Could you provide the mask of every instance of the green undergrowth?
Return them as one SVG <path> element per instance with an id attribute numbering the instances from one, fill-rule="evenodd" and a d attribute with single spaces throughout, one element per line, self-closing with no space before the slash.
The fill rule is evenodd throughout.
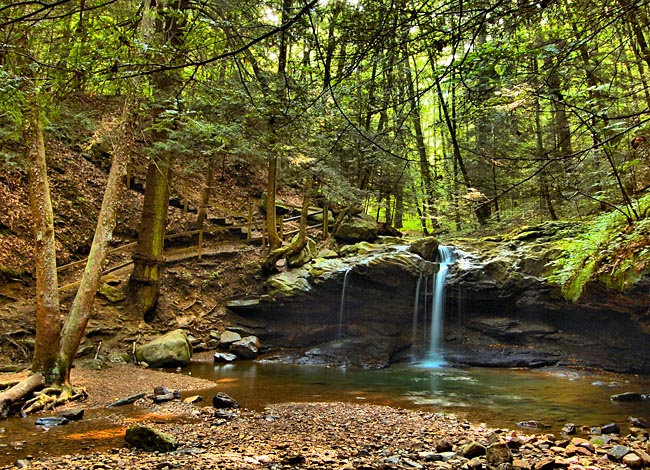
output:
<path id="1" fill-rule="evenodd" d="M 555 262 L 555 268 L 548 280 L 561 286 L 563 294 L 568 300 L 575 302 L 581 297 L 589 283 L 595 282 L 609 289 L 626 291 L 642 276 L 650 271 L 650 216 L 629 224 L 624 215 L 619 210 L 599 215 L 584 225 L 582 232 L 576 236 L 557 242 L 564 254 Z M 645 214 L 650 206 L 650 195 L 639 200 L 640 213 Z"/>

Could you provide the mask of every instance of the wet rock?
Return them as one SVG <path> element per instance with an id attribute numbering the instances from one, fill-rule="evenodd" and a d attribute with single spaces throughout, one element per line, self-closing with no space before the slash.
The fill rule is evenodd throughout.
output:
<path id="1" fill-rule="evenodd" d="M 462 449 L 462 453 L 463 457 L 470 459 L 486 454 L 486 449 L 483 445 L 476 441 L 472 441 L 465 445 Z"/>
<path id="2" fill-rule="evenodd" d="M 649 428 L 650 426 L 647 421 L 643 418 L 635 417 L 628 417 L 628 420 L 632 426 L 640 428 Z"/>
<path id="3" fill-rule="evenodd" d="M 66 410 L 61 412 L 58 416 L 68 419 L 70 421 L 77 421 L 82 419 L 84 415 L 85 410 L 82 408 L 78 408 L 76 409 Z"/>
<path id="4" fill-rule="evenodd" d="M 610 398 L 612 401 L 627 402 L 632 402 L 641 401 L 644 399 L 644 395 L 634 392 L 624 392 L 624 393 L 612 395 Z"/>
<path id="5" fill-rule="evenodd" d="M 573 423 L 566 423 L 562 428 L 562 433 L 569 435 L 575 434 L 576 432 L 576 425 Z"/>
<path id="6" fill-rule="evenodd" d="M 135 425 L 130 427 L 126 430 L 125 439 L 128 445 L 137 448 L 148 451 L 169 452 L 174 450 L 179 446 L 173 436 L 150 427 L 138 425 Z"/>
<path id="7" fill-rule="evenodd" d="M 35 424 L 47 427 L 51 427 L 63 425 L 68 424 L 69 420 L 65 417 L 61 416 L 56 416 L 54 417 L 41 417 L 36 419 Z"/>
<path id="8" fill-rule="evenodd" d="M 427 237 L 416 240 L 412 242 L 409 248 L 410 252 L 417 254 L 426 260 L 432 262 L 437 261 L 439 242 L 438 240 L 432 237 Z"/>
<path id="9" fill-rule="evenodd" d="M 604 434 L 619 434 L 620 432 L 620 427 L 615 423 L 610 423 L 601 427 L 601 433 Z"/>
<path id="10" fill-rule="evenodd" d="M 522 421 L 514 423 L 518 426 L 518 427 L 531 430 L 539 430 L 543 428 L 544 426 L 541 422 L 534 420 L 529 420 L 527 421 Z"/>
<path id="11" fill-rule="evenodd" d="M 160 403 L 169 401 L 180 398 L 180 390 L 170 390 L 163 386 L 159 386 L 154 388 L 153 402 Z"/>
<path id="12" fill-rule="evenodd" d="M 213 404 L 214 408 L 221 409 L 225 409 L 238 408 L 239 406 L 238 402 L 231 397 L 227 394 L 223 392 L 218 392 L 213 398 Z"/>
<path id="13" fill-rule="evenodd" d="M 650 466 L 650 454 L 644 450 L 639 448 L 635 448 L 637 449 L 634 449 L 634 453 L 639 456 L 643 463 L 643 466 L 647 467 Z"/>
<path id="14" fill-rule="evenodd" d="M 214 363 L 230 363 L 236 360 L 237 356 L 233 354 L 230 353 L 216 352 L 213 357 Z"/>
<path id="15" fill-rule="evenodd" d="M 185 331 L 178 329 L 136 348 L 135 356 L 138 362 L 145 362 L 151 367 L 176 367 L 185 365 L 189 363 L 192 355 L 192 349 Z"/>
<path id="16" fill-rule="evenodd" d="M 488 446 L 486 449 L 486 457 L 488 465 L 493 466 L 499 466 L 499 465 L 512 462 L 513 458 L 512 454 L 506 443 L 500 442 Z"/>
<path id="17" fill-rule="evenodd" d="M 230 351 L 238 357 L 244 359 L 254 359 L 257 357 L 259 349 L 261 346 L 259 339 L 255 336 L 247 336 L 238 341 L 230 345 Z"/>

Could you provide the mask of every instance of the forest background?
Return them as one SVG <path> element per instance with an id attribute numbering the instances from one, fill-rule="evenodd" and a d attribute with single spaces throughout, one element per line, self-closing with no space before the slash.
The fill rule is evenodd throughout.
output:
<path id="1" fill-rule="evenodd" d="M 585 231 L 577 240 L 566 240 L 573 256 L 560 262 L 557 281 L 578 280 L 565 294 L 573 299 L 604 264 L 627 273 L 613 282 L 620 288 L 649 267 L 650 249 L 647 242 L 650 177 L 650 90 L 647 79 L 650 66 L 649 7 L 647 0 L 552 1 L 324 0 L 239 1 L 187 0 L 49 0 L 0 2 L 0 100 L 0 165 L 30 188 L 37 256 L 35 269 L 40 337 L 36 339 L 35 370 L 45 372 L 46 381 L 64 382 L 87 321 L 101 266 L 120 212 L 120 187 L 137 173 L 147 180 L 130 292 L 143 315 L 155 305 L 171 184 L 176 178 L 202 187 L 196 226 L 202 227 L 216 172 L 242 166 L 265 174 L 266 209 L 268 238 L 272 250 L 282 246 L 275 218 L 275 198 L 280 187 L 305 188 L 320 204 L 341 213 L 365 210 L 390 227 L 425 234 L 462 234 L 506 230 L 531 222 L 564 219 L 586 222 Z M 87 156 L 102 148 L 112 161 L 94 243 L 89 249 L 88 279 L 61 333 L 57 318 L 55 216 L 49 196 L 48 149 L 61 142 Z M 12 210 L 12 192 L 4 191 L 0 234 L 8 244 L 20 235 L 26 221 Z M 19 265 L 1 263 L 4 278 L 31 271 L 30 259 Z M 602 251 L 602 243 L 617 242 L 615 251 Z"/>

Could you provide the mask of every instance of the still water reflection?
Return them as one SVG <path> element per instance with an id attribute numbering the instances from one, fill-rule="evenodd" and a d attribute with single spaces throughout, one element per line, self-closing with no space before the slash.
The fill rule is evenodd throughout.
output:
<path id="1" fill-rule="evenodd" d="M 609 400 L 611 395 L 628 391 L 650 393 L 650 377 L 620 376 L 561 370 L 514 370 L 475 368 L 467 369 L 418 367 L 411 365 L 396 365 L 384 370 L 350 370 L 313 366 L 243 363 L 228 365 L 216 365 L 209 363 L 194 363 L 181 372 L 215 381 L 219 390 L 231 395 L 247 408 L 258 409 L 269 403 L 292 401 L 347 401 L 389 405 L 449 413 L 494 426 L 514 428 L 517 422 L 535 420 L 547 425 L 549 431 L 557 432 L 568 421 L 577 425 L 598 426 L 616 421 L 625 430 L 628 416 L 650 418 L 650 400 L 637 403 L 620 403 Z"/>

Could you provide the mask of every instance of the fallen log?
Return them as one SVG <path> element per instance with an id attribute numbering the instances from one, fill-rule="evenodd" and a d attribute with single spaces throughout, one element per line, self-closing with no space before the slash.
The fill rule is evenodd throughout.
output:
<path id="1" fill-rule="evenodd" d="M 7 418 L 12 405 L 23 400 L 32 393 L 37 390 L 44 387 L 45 383 L 42 374 L 38 373 L 29 376 L 6 391 L 0 393 L 0 418 Z"/>

